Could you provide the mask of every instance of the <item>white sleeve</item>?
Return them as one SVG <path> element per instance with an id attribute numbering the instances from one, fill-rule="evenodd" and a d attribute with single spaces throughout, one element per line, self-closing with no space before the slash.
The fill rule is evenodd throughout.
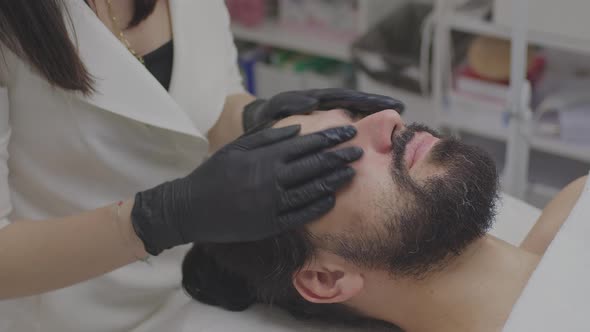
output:
<path id="1" fill-rule="evenodd" d="M 222 37 L 226 45 L 226 54 L 227 58 L 226 69 L 227 67 L 226 76 L 226 95 L 246 93 L 246 91 L 243 85 L 243 80 L 238 65 L 238 55 L 231 29 L 231 23 L 225 2 L 222 6 L 223 13 L 222 14 Z"/>
<path id="2" fill-rule="evenodd" d="M 11 131 L 9 117 L 9 105 L 8 92 L 7 88 L 0 86 L 0 228 L 2 228 L 9 223 L 7 218 L 13 208 L 10 199 L 10 193 L 8 181 L 8 147 Z"/>

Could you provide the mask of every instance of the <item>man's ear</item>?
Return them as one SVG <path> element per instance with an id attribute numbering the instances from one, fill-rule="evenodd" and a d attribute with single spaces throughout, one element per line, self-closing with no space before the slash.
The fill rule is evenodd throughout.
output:
<path id="1" fill-rule="evenodd" d="M 363 275 L 354 267 L 339 256 L 326 252 L 320 250 L 315 256 L 313 260 L 294 275 L 293 280 L 293 284 L 301 296 L 308 301 L 314 303 L 341 303 L 347 301 L 362 290 L 365 281 Z"/>

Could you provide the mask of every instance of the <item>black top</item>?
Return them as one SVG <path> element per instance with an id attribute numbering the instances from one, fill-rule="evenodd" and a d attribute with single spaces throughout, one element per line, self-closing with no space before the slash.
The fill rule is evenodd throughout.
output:
<path id="1" fill-rule="evenodd" d="M 171 40 L 160 47 L 153 51 L 143 56 L 144 64 L 147 69 L 160 83 L 167 91 L 169 88 L 172 73 L 173 59 L 173 41 Z"/>

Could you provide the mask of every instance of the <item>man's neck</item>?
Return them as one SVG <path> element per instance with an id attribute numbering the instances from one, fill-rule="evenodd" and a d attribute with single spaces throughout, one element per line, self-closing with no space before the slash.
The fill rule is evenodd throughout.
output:
<path id="1" fill-rule="evenodd" d="M 529 278 L 541 258 L 491 236 L 487 236 L 473 244 L 459 257 L 442 271 L 433 274 L 423 280 L 407 279 L 392 279 L 385 276 L 380 276 L 382 282 L 377 281 L 367 289 L 365 303 L 359 303 L 359 308 L 364 307 L 370 316 L 391 322 L 410 332 L 419 331 L 500 331 Z"/>

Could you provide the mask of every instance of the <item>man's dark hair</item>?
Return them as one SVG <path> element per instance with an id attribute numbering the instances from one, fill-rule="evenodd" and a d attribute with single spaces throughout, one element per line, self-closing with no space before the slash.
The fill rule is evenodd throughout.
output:
<path id="1" fill-rule="evenodd" d="M 293 285 L 292 280 L 294 273 L 303 267 L 306 262 L 313 258 L 314 248 L 309 233 L 302 229 L 288 232 L 269 239 L 254 242 L 225 244 L 197 244 L 187 253 L 182 266 L 183 278 L 182 285 L 189 295 L 200 302 L 221 307 L 233 311 L 243 311 L 256 302 L 276 306 L 285 310 L 297 318 L 316 320 L 329 323 L 371 328 L 383 327 L 391 325 L 361 316 L 342 304 L 317 304 L 306 301 L 297 291 Z"/>
<path id="2" fill-rule="evenodd" d="M 93 92 L 93 79 L 80 59 L 74 42 L 70 39 L 65 18 L 69 17 L 63 0 L 0 0 L 0 42 L 13 52 L 28 62 L 51 84 L 67 90 L 78 91 L 88 94 Z M 157 0 L 134 0 L 135 10 L 129 27 L 133 27 L 149 16 L 153 11 Z"/>

